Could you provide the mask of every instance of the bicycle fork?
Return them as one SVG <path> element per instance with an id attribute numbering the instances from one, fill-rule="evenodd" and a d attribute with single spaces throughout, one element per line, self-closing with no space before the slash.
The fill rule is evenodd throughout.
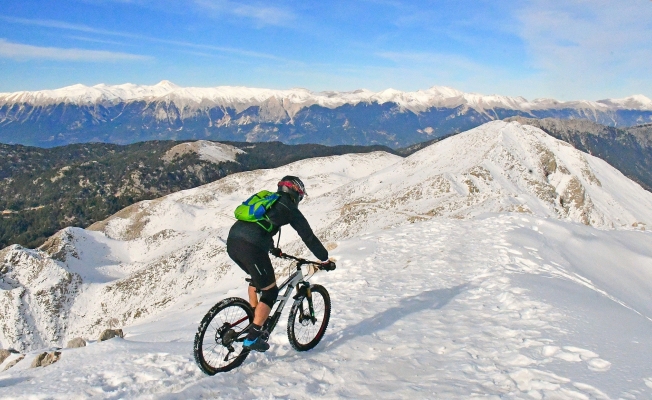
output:
<path id="1" fill-rule="evenodd" d="M 308 306 L 309 316 L 305 314 L 303 306 L 303 301 L 300 302 L 299 309 L 300 312 L 299 321 L 301 324 L 305 319 L 309 319 L 313 324 L 317 322 L 316 321 L 312 299 L 312 295 L 310 285 L 308 282 L 301 282 L 297 287 L 297 295 L 293 297 L 297 300 L 301 300 L 301 297 L 305 297 L 308 301 Z"/>

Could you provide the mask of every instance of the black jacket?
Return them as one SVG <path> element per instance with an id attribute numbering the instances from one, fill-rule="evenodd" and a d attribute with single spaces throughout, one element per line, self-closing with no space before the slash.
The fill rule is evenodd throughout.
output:
<path id="1" fill-rule="evenodd" d="M 319 259 L 323 261 L 328 260 L 328 252 L 320 241 L 314 234 L 308 222 L 291 198 L 287 193 L 280 193 L 280 197 L 270 208 L 266 213 L 273 225 L 272 232 L 267 232 L 255 222 L 236 221 L 229 232 L 229 239 L 241 239 L 267 251 L 274 247 L 273 237 L 278 231 L 281 226 L 290 224 L 297 232 L 310 251 Z"/>

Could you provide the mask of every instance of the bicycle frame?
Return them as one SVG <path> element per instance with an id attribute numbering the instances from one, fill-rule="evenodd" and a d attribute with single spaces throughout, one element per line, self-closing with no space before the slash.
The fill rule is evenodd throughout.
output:
<path id="1" fill-rule="evenodd" d="M 276 308 L 273 314 L 269 317 L 265 323 L 264 328 L 266 330 L 271 334 L 281 316 L 283 309 L 290 299 L 291 294 L 295 288 L 299 289 L 300 284 L 305 283 L 302 267 L 303 263 L 297 262 L 296 271 L 285 280 L 279 287 L 279 293 L 285 288 L 284 294 L 279 296 L 276 303 Z"/>
<path id="2" fill-rule="evenodd" d="M 296 271 L 285 279 L 286 280 L 278 286 L 280 292 L 285 288 L 285 292 L 281 295 L 279 295 L 275 304 L 276 307 L 274 313 L 269 316 L 263 325 L 263 329 L 271 334 L 280 318 L 283 310 L 285 306 L 288 302 L 295 287 L 300 293 L 305 287 L 306 295 L 309 304 L 310 314 L 314 319 L 314 312 L 312 308 L 312 300 L 309 285 L 304 278 L 307 276 L 303 274 L 302 266 L 307 264 L 318 265 L 318 263 L 311 261 L 287 255 L 282 257 L 296 261 Z M 250 324 L 238 334 L 234 341 L 240 342 L 243 341 L 251 325 Z M 247 317 L 230 325 L 235 327 L 240 323 L 245 321 Z M 311 267 L 314 271 L 312 273 L 308 272 L 308 278 L 312 276 L 318 269 Z M 297 301 L 301 300 L 295 295 L 294 300 Z"/>

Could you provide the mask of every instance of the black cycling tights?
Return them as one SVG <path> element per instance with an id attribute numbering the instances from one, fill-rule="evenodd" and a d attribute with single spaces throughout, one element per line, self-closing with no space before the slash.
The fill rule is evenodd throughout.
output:
<path id="1" fill-rule="evenodd" d="M 268 252 L 250 243 L 240 239 L 235 239 L 229 238 L 227 241 L 227 252 L 231 259 L 242 269 L 251 276 L 255 287 L 260 290 L 276 282 L 274 270 L 270 260 Z"/>

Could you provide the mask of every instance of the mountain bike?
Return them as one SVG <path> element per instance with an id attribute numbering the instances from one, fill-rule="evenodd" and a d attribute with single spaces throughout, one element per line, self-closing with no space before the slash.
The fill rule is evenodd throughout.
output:
<path id="1" fill-rule="evenodd" d="M 285 289 L 284 293 L 279 295 L 270 315 L 263 326 L 263 330 L 271 334 L 280 319 L 283 309 L 291 297 L 293 290 L 297 290 L 288 318 L 287 333 L 290 344 L 296 351 L 307 351 L 315 347 L 321 340 L 328 326 L 331 310 L 330 296 L 323 286 L 306 282 L 320 269 L 320 263 L 284 254 L 280 257 L 295 261 L 295 270 L 279 287 L 279 294 Z M 208 375 L 229 371 L 241 365 L 249 354 L 251 350 L 243 349 L 243 343 L 254 320 L 254 309 L 246 299 L 231 297 L 223 300 L 214 305 L 203 318 L 195 335 L 194 348 L 194 357 L 201 370 Z M 308 266 L 304 275 L 303 266 Z"/>

